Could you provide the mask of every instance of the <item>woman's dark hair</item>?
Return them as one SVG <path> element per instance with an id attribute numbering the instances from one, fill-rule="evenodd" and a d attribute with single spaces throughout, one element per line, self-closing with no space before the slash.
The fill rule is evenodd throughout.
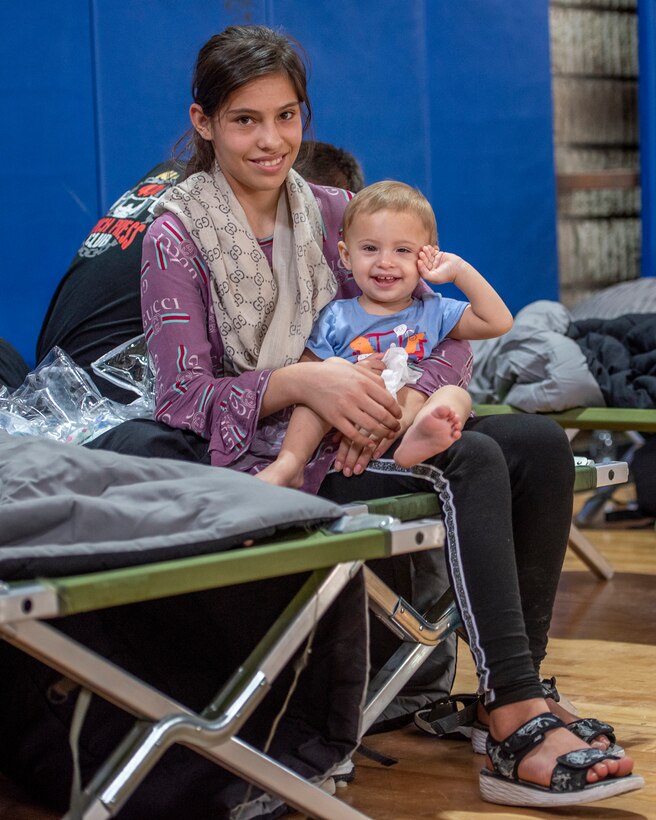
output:
<path id="1" fill-rule="evenodd" d="M 192 100 L 199 105 L 206 116 L 211 117 L 221 110 L 233 92 L 258 77 L 279 73 L 287 74 L 305 111 L 303 126 L 306 131 L 311 120 L 311 108 L 307 92 L 307 79 L 302 47 L 291 37 L 263 26 L 231 26 L 208 40 L 198 53 L 192 80 Z M 210 171 L 214 161 L 213 146 L 192 128 L 179 140 L 174 149 L 177 159 L 188 153 L 186 172 L 187 176 L 199 171 Z"/>

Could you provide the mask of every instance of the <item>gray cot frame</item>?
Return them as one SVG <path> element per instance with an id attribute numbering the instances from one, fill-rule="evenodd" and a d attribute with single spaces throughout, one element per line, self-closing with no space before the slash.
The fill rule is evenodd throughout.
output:
<path id="1" fill-rule="evenodd" d="M 398 520 L 383 527 L 338 535 L 324 531 L 237 550 L 66 578 L 0 584 L 0 637 L 136 717 L 135 725 L 84 790 L 82 802 L 83 820 L 103 820 L 115 816 L 167 748 L 174 743 L 184 744 L 240 777 L 312 817 L 328 820 L 355 820 L 367 817 L 235 736 L 237 732 L 269 690 L 274 680 L 312 631 L 315 624 L 367 560 L 444 546 L 444 527 L 438 518 L 438 502 L 434 494 L 418 493 L 354 505 L 344 511 L 351 516 L 366 512 L 395 516 Z M 108 607 L 307 571 L 313 572 L 248 658 L 199 715 L 58 631 L 42 620 Z M 370 609 L 404 641 L 394 655 L 392 675 L 381 673 L 371 682 L 362 720 L 362 732 L 366 731 L 429 655 L 460 623 L 450 591 L 422 616 L 364 566 Z M 612 470 L 608 465 L 577 467 L 577 490 L 626 481 L 626 465 L 617 462 Z"/>

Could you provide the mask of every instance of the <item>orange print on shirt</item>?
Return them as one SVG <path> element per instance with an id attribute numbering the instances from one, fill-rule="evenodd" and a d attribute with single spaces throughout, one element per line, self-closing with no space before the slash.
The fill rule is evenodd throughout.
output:
<path id="1" fill-rule="evenodd" d="M 381 333 L 374 333 L 356 337 L 349 345 L 355 357 L 371 354 L 377 352 L 382 352 L 381 347 L 381 339 L 387 336 L 392 335 L 396 337 L 396 342 L 406 350 L 409 356 L 415 356 L 417 361 L 421 361 L 424 357 L 425 351 L 426 338 L 423 332 L 412 334 L 403 345 L 403 339 L 395 331 L 394 330 Z"/>

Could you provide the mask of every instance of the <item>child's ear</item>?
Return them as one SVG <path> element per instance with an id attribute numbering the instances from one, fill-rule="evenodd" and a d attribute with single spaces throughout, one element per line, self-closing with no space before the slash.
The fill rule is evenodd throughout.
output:
<path id="1" fill-rule="evenodd" d="M 340 240 L 338 243 L 338 249 L 341 261 L 344 266 L 347 270 L 351 269 L 350 259 L 350 255 L 347 247 L 344 241 Z"/>

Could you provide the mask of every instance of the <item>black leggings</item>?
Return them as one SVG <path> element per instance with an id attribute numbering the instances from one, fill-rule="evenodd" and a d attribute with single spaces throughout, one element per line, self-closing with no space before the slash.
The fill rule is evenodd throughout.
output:
<path id="1" fill-rule="evenodd" d="M 479 417 L 467 422 L 461 439 L 430 462 L 408 470 L 398 467 L 391 458 L 391 451 L 360 475 L 347 478 L 338 473 L 330 473 L 321 485 L 320 494 L 341 503 L 434 488 L 440 499 L 447 536 L 446 558 L 450 579 L 477 668 L 481 689 L 490 708 L 542 695 L 539 679 L 540 664 L 546 654 L 547 636 L 571 521 L 574 473 L 572 452 L 564 432 L 553 421 L 537 415 Z"/>

